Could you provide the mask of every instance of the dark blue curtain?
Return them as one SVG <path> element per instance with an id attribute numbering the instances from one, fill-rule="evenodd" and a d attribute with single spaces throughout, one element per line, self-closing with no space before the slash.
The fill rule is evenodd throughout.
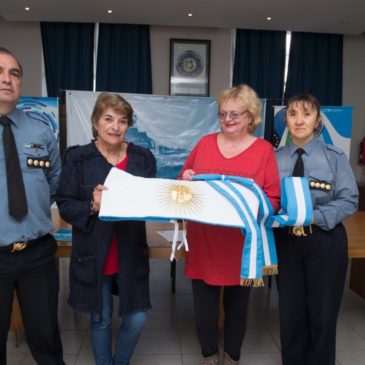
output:
<path id="1" fill-rule="evenodd" d="M 285 58 L 285 46 L 286 32 L 282 31 L 269 31 L 253 30 L 237 29 L 236 34 L 236 40 L 234 66 L 233 73 L 233 85 L 237 85 L 243 83 L 250 85 L 262 98 L 282 98 L 284 74 Z"/>
<path id="2" fill-rule="evenodd" d="M 98 45 L 97 66 L 96 89 L 100 91 L 107 91 L 137 93 L 152 94 L 152 88 L 151 60 L 150 43 L 150 37 L 149 26 L 145 25 L 102 24 L 99 25 L 99 38 Z"/>
<path id="3" fill-rule="evenodd" d="M 285 53 L 286 31 L 280 31 L 249 30 L 241 29 L 237 29 L 236 34 L 236 39 L 235 54 L 232 85 L 237 85 L 243 83 L 250 85 L 258 94 L 262 98 L 266 98 L 265 138 L 270 140 L 272 135 L 273 113 L 273 105 L 280 104 L 283 91 L 285 59 Z"/>
<path id="4" fill-rule="evenodd" d="M 48 96 L 57 96 L 60 89 L 92 90 L 93 82 L 93 58 L 94 36 L 94 24 L 90 23 L 65 23 L 41 22 L 41 32 L 43 48 L 46 79 Z"/>
<path id="5" fill-rule="evenodd" d="M 309 92 L 316 96 L 322 105 L 341 105 L 342 101 L 342 75 L 343 53 L 343 36 L 338 34 L 325 34 L 313 33 L 293 32 L 292 34 L 287 82 L 285 94 L 285 98 L 289 98 L 295 94 L 304 91 Z"/>

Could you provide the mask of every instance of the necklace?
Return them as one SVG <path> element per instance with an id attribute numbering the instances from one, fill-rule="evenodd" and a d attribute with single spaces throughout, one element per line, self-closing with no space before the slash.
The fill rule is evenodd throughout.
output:
<path id="1" fill-rule="evenodd" d="M 117 154 L 116 154 L 112 156 L 111 155 L 112 159 L 116 162 L 115 163 L 111 163 L 115 166 L 120 162 L 121 155 L 122 153 L 122 149 L 120 149 Z"/>

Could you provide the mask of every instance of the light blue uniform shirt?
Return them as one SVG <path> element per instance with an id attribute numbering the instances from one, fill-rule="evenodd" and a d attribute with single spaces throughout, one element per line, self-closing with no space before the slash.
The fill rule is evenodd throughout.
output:
<path id="1" fill-rule="evenodd" d="M 0 246 L 4 246 L 13 242 L 36 239 L 50 232 L 53 228 L 52 224 L 50 206 L 53 201 L 54 197 L 56 191 L 61 170 L 61 163 L 57 143 L 54 135 L 49 125 L 42 121 L 34 119 L 28 116 L 21 110 L 15 109 L 7 115 L 11 120 L 11 126 L 14 136 L 18 152 L 26 192 L 28 207 L 28 213 L 20 222 L 9 216 L 7 190 L 6 169 L 2 136 L 3 130 L 2 124 L 0 124 L 0 187 L 1 191 L 0 198 Z M 49 160 L 51 164 L 51 168 L 31 167 L 27 165 L 27 158 Z"/>
<path id="2" fill-rule="evenodd" d="M 351 214 L 357 210 L 359 193 L 354 175 L 346 156 L 343 151 L 332 145 L 328 145 L 317 138 L 315 138 L 303 147 L 305 152 L 302 156 L 304 164 L 304 174 L 309 180 L 313 209 L 314 224 L 325 230 L 329 230 L 333 228 Z M 277 150 L 276 155 L 280 176 L 281 178 L 292 175 L 293 169 L 298 156 L 296 153 L 297 146 L 292 143 Z M 316 184 L 320 183 L 322 187 L 316 188 Z"/>

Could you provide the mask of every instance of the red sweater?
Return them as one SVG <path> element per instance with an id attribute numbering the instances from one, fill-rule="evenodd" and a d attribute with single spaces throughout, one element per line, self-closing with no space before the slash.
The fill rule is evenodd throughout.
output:
<path id="1" fill-rule="evenodd" d="M 187 227 L 187 236 L 190 251 L 186 253 L 185 275 L 190 279 L 200 279 L 211 285 L 240 285 L 241 260 L 244 238 L 240 229 L 236 228 L 210 225 L 189 221 Z M 275 211 L 280 207 L 280 182 L 273 147 L 269 142 L 259 138 L 248 148 L 234 157 L 226 158 L 222 155 L 218 147 L 217 140 L 218 132 L 203 137 L 194 148 L 184 164 L 181 174 L 187 169 L 193 169 L 196 174 L 207 174 L 211 173 L 252 178 L 264 191 L 272 204 Z"/>
<path id="2" fill-rule="evenodd" d="M 110 246 L 105 262 L 104 261 L 103 275 L 112 275 L 118 273 L 119 269 L 119 262 L 118 247 L 117 238 L 115 234 L 115 232 L 112 237 L 111 245 Z M 126 156 L 123 160 L 116 165 L 117 168 L 125 171 L 127 166 L 128 156 Z"/>

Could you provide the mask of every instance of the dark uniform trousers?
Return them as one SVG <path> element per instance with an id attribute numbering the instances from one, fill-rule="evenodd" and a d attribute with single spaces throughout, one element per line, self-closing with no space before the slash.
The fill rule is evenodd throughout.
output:
<path id="1" fill-rule="evenodd" d="M 57 244 L 51 235 L 46 235 L 40 239 L 33 245 L 21 251 L 12 252 L 3 248 L 0 249 L 0 365 L 6 365 L 6 345 L 12 306 L 14 289 L 16 290 L 23 319 L 27 343 L 34 358 L 38 365 L 64 365 L 57 318 L 59 282 L 54 256 Z"/>
<path id="2" fill-rule="evenodd" d="M 280 334 L 283 365 L 335 365 L 336 328 L 337 320 L 344 288 L 348 259 L 347 237 L 344 225 L 340 224 L 330 231 L 319 230 L 304 237 L 299 237 L 289 234 L 288 228 L 275 229 L 275 237 L 278 255 L 279 273 Z"/>

